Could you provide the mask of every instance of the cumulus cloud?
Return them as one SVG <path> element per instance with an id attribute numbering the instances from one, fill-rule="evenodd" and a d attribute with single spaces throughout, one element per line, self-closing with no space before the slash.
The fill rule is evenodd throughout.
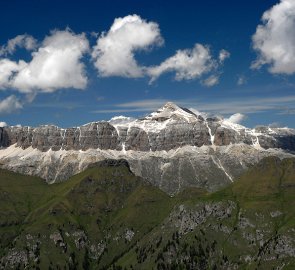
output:
<path id="1" fill-rule="evenodd" d="M 210 76 L 202 82 L 203 84 L 204 85 L 208 87 L 211 87 L 218 84 L 219 82 L 219 75 L 212 75 Z"/>
<path id="2" fill-rule="evenodd" d="M 84 64 L 80 61 L 83 55 L 89 48 L 88 40 L 86 38 L 84 34 L 76 35 L 67 29 L 66 31 L 53 31 L 51 36 L 46 37 L 42 43 L 42 45 L 37 51 L 32 54 L 33 57 L 31 62 L 21 69 L 12 81 L 14 87 L 28 93 L 33 89 L 39 89 L 45 92 L 51 92 L 57 89 L 64 88 L 69 88 L 71 87 L 81 89 L 85 88 L 87 83 L 87 78 L 84 69 Z"/>
<path id="3" fill-rule="evenodd" d="M 0 62 L 0 89 L 4 89 L 7 88 L 12 87 L 12 82 L 13 78 L 17 72 L 18 72 L 27 65 L 24 61 L 17 62 L 9 60 L 10 59 L 1 59 Z"/>
<path id="4" fill-rule="evenodd" d="M 19 35 L 12 39 L 8 40 L 7 44 L 6 45 L 1 47 L 0 50 L 0 55 L 13 54 L 17 48 L 17 47 L 22 48 L 24 48 L 29 51 L 34 50 L 37 46 L 37 40 L 30 35 L 26 34 L 22 34 L 24 35 Z"/>
<path id="5" fill-rule="evenodd" d="M 7 123 L 5 122 L 0 122 L 0 127 L 6 127 L 7 125 Z"/>
<path id="6" fill-rule="evenodd" d="M 22 109 L 23 105 L 22 104 L 18 99 L 16 96 L 12 95 L 0 101 L 0 114 L 8 114 L 20 109 Z"/>
<path id="7" fill-rule="evenodd" d="M 219 52 L 219 61 L 221 64 L 227 59 L 230 57 L 230 53 L 227 51 L 223 49 Z"/>
<path id="8" fill-rule="evenodd" d="M 239 124 L 247 117 L 243 114 L 239 113 L 236 113 L 232 115 L 227 119 L 226 120 L 232 123 Z"/>
<path id="9" fill-rule="evenodd" d="M 167 72 L 175 72 L 175 79 L 179 81 L 182 80 L 189 80 L 193 79 L 198 78 L 204 74 L 209 72 L 217 67 L 217 61 L 212 58 L 209 47 L 201 44 L 195 44 L 194 48 L 192 49 L 178 50 L 175 55 L 167 59 L 158 66 L 148 68 L 147 73 L 151 78 L 151 82 L 157 79 L 158 77 Z"/>
<path id="10" fill-rule="evenodd" d="M 256 61 L 252 63 L 252 68 L 259 68 L 266 64 L 270 65 L 269 71 L 274 74 L 287 74 L 289 75 L 295 73 L 295 0 L 281 0 L 280 2 L 265 12 L 262 17 L 262 24 L 258 26 L 255 33 L 252 38 L 254 51 L 255 49 L 258 54 Z"/>
<path id="11" fill-rule="evenodd" d="M 82 55 L 89 50 L 89 46 L 88 41 L 84 34 L 76 35 L 68 29 L 64 31 L 52 31 L 50 36 L 46 37 L 37 51 L 32 53 L 32 60 L 28 62 L 23 61 L 15 62 L 8 59 L 2 59 L 0 62 L 0 71 L 4 71 L 0 73 L 0 88 L 13 88 L 18 90 L 23 93 L 28 93 L 36 91 L 43 92 L 52 92 L 58 89 L 65 88 L 70 88 L 85 89 L 87 82 L 87 78 L 85 74 L 85 66 L 81 61 Z"/>
<path id="12" fill-rule="evenodd" d="M 114 20 L 113 24 L 108 32 L 105 32 L 98 38 L 96 46 L 93 48 L 92 57 L 94 61 L 94 64 L 98 71 L 99 76 L 103 77 L 114 76 L 120 76 L 124 77 L 135 78 L 144 76 L 144 68 L 139 65 L 138 64 L 134 57 L 134 52 L 142 50 L 146 50 L 153 46 L 161 45 L 163 43 L 158 24 L 153 22 L 148 22 L 137 15 L 129 15 L 122 18 L 118 18 Z"/>
<path id="13" fill-rule="evenodd" d="M 218 59 L 214 59 L 211 54 L 209 47 L 198 43 L 191 49 L 178 50 L 175 55 L 168 58 L 158 65 L 146 67 L 138 64 L 135 58 L 135 52 L 149 49 L 154 46 L 159 46 L 163 43 L 158 24 L 154 22 L 148 22 L 137 15 L 129 15 L 125 17 L 115 19 L 109 31 L 101 34 L 97 41 L 97 43 L 92 52 L 92 57 L 95 66 L 98 71 L 98 75 L 102 77 L 115 76 L 134 78 L 149 76 L 151 83 L 164 73 L 171 72 L 175 72 L 175 79 L 178 81 L 195 79 L 218 68 L 226 59 L 230 57 L 230 53 L 225 50 L 221 50 L 219 54 Z M 209 78 L 206 82 L 208 86 L 217 84 L 219 75 L 216 75 Z"/>

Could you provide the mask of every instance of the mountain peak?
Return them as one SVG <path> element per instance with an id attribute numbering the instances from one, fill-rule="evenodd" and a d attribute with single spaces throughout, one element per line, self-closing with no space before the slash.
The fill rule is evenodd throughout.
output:
<path id="1" fill-rule="evenodd" d="M 173 111 L 177 110 L 181 110 L 181 108 L 179 106 L 172 102 L 168 101 L 162 108 L 164 111 L 164 109 Z"/>
<path id="2" fill-rule="evenodd" d="M 172 102 L 167 102 L 165 105 L 156 111 L 150 114 L 146 119 L 157 120 L 162 120 L 160 121 L 166 120 L 171 118 L 178 119 L 184 119 L 189 122 L 196 119 L 196 115 L 194 113 L 187 109 L 179 106 Z"/>

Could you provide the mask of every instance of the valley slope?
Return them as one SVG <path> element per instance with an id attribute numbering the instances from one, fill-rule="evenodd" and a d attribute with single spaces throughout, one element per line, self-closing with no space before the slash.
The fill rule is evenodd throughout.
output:
<path id="1" fill-rule="evenodd" d="M 136 269 L 295 269 L 295 209 L 294 205 L 295 187 L 295 158 L 280 159 L 275 157 L 266 157 L 225 188 L 215 193 L 207 193 L 204 189 L 194 188 L 186 189 L 172 197 L 132 173 L 126 160 L 105 160 L 72 177 L 65 182 L 48 185 L 40 178 L 18 174 L 4 170 L 0 171 L 1 224 L 0 229 L 0 253 L 2 269 L 30 268 L 37 269 Z"/>

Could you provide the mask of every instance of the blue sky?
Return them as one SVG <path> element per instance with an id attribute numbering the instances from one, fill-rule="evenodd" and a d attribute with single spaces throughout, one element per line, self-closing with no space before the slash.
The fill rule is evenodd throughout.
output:
<path id="1" fill-rule="evenodd" d="M 20 124 L 25 125 L 55 124 L 63 127 L 76 126 L 92 121 L 109 119 L 116 114 L 137 117 L 142 116 L 159 107 L 168 101 L 173 101 L 179 105 L 227 117 L 235 113 L 245 114 L 242 124 L 252 127 L 257 125 L 274 123 L 295 128 L 295 24 L 295 0 L 269 1 L 216 1 L 150 1 L 119 0 L 107 1 L 73 1 L 41 0 L 21 1 L 11 0 L 1 3 L 1 26 L 0 45 L 2 49 L 0 69 L 0 120 L 12 125 Z M 46 61 L 46 65 L 59 73 L 47 77 L 36 75 Z M 56 57 L 44 59 L 44 52 L 49 48 L 53 48 Z M 118 27 L 125 23 L 124 29 L 111 34 L 110 27 Z M 6 42 L 22 34 L 15 46 Z M 111 64 L 110 57 L 118 59 L 118 65 Z M 225 59 L 221 61 L 220 52 L 227 52 Z M 269 11 L 264 22 L 260 20 L 266 11 Z M 204 62 L 200 61 L 202 52 L 207 60 Z M 7 76 L 1 76 L 4 70 L 9 71 Z M 64 51 L 68 53 L 59 57 L 59 53 Z M 256 32 L 259 24 L 263 31 Z M 115 18 L 121 18 L 120 22 L 115 23 Z M 112 42 L 112 50 L 106 45 Z M 35 64 L 31 64 L 35 56 Z M 136 27 L 131 27 L 135 21 Z"/>

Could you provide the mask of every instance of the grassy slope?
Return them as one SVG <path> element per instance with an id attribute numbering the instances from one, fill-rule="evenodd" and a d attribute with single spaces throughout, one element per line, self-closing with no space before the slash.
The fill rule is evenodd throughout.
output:
<path id="1" fill-rule="evenodd" d="M 42 179 L 13 173 L 6 170 L 0 170 L 0 199 L 1 203 L 0 212 L 1 219 L 0 220 L 0 230 L 1 234 L 0 238 L 1 248 L 8 245 L 11 241 L 21 230 L 26 217 L 35 209 L 37 205 L 44 202 L 49 199 L 49 193 L 51 193 L 52 188 L 45 183 Z"/>
<path id="2" fill-rule="evenodd" d="M 48 186 L 40 179 L 16 174 L 12 172 L 1 170 L 0 184 L 1 196 L 1 205 L 0 209 L 2 226 L 0 228 L 1 252 L 5 251 L 4 247 L 12 246 L 11 240 L 18 236 L 13 246 L 21 249 L 24 245 L 24 235 L 30 234 L 43 236 L 56 231 L 71 233 L 81 230 L 87 232 L 87 236 L 92 242 L 109 241 L 105 235 L 109 234 L 113 235 L 128 227 L 136 232 L 134 239 L 139 238 L 156 226 L 166 217 L 172 207 L 172 199 L 160 190 L 150 185 L 145 184 L 138 178 L 131 173 L 126 166 L 117 167 L 90 168 L 65 182 Z M 60 256 L 60 250 L 56 249 L 48 240 L 40 240 L 46 249 L 40 264 L 41 268 L 47 266 L 51 262 L 59 263 L 61 267 L 66 264 L 65 255 Z M 108 252 L 102 258 L 100 263 L 107 266 L 118 254 L 118 250 L 122 252 L 130 247 L 122 240 L 108 243 Z M 78 252 L 75 243 L 69 241 L 66 253 L 76 252 L 77 261 L 82 261 L 83 252 Z"/>
<path id="3" fill-rule="evenodd" d="M 270 157 L 265 159 L 243 175 L 232 185 L 214 194 L 210 195 L 210 198 L 220 200 L 227 198 L 234 200 L 238 203 L 239 207 L 242 211 L 243 216 L 258 221 L 254 228 L 249 231 L 253 232 L 258 229 L 266 228 L 268 232 L 267 236 L 268 240 L 273 240 L 279 235 L 287 235 L 294 239 L 294 232 L 290 233 L 290 229 L 294 230 L 295 226 L 295 159 L 286 159 L 282 161 L 274 157 Z M 258 258 L 258 255 L 261 250 L 268 248 L 267 243 L 260 249 L 256 249 L 252 250 L 252 254 L 257 257 L 256 263 L 250 264 L 249 268 L 253 268 L 260 267 L 263 260 L 263 251 L 260 254 L 262 258 Z M 294 259 L 283 269 L 295 269 Z M 265 263 L 263 269 L 270 269 L 275 266 L 271 263 Z M 273 218 L 269 215 L 277 211 L 282 212 L 278 217 Z M 283 265 L 284 261 L 277 259 L 276 263 Z M 231 237 L 239 236 L 239 232 L 235 232 Z M 262 216 L 262 218 L 256 218 L 257 214 Z M 247 251 L 251 252 L 251 248 Z M 230 244 L 228 248 L 230 249 Z"/>
<path id="4" fill-rule="evenodd" d="M 0 227 L 1 256 L 7 253 L 8 248 L 23 250 L 30 243 L 40 242 L 40 252 L 40 261 L 30 260 L 30 266 L 46 269 L 50 266 L 81 268 L 86 256 L 86 248 L 82 245 L 78 248 L 74 236 L 75 232 L 84 231 L 87 237 L 86 241 L 88 249 L 93 244 L 103 242 L 107 247 L 98 260 L 87 259 L 93 269 L 114 265 L 125 267 L 132 265 L 137 269 L 151 269 L 162 263 L 160 255 L 172 261 L 186 252 L 196 253 L 201 269 L 202 264 L 226 269 L 227 260 L 237 262 L 241 254 L 250 254 L 257 260 L 248 264 L 245 268 L 254 269 L 258 266 L 263 266 L 262 269 L 270 269 L 274 263 L 263 261 L 265 245 L 261 250 L 258 245 L 251 247 L 242 237 L 242 230 L 236 229 L 241 215 L 250 219 L 254 226 L 244 230 L 255 235 L 257 229 L 265 229 L 266 233 L 265 238 L 272 239 L 281 234 L 289 235 L 289 229 L 295 227 L 294 199 L 295 195 L 295 160 L 287 159 L 282 162 L 275 158 L 267 158 L 249 171 L 230 187 L 210 195 L 199 189 L 189 189 L 172 198 L 156 188 L 144 183 L 130 172 L 127 166 L 90 168 L 65 182 L 48 186 L 41 179 L 17 174 L 0 169 L 0 195 L 1 203 L 0 212 L 1 216 Z M 175 235 L 176 229 L 167 218 L 170 212 L 176 210 L 180 204 L 193 209 L 199 204 L 218 202 L 225 203 L 229 200 L 235 202 L 237 206 L 230 217 L 221 221 L 211 218 L 187 234 L 180 237 Z M 67 249 L 54 244 L 49 235 L 58 231 L 62 236 Z M 207 225 L 216 223 L 230 228 L 230 233 L 224 234 L 211 229 Z M 127 228 L 136 233 L 130 242 L 124 236 Z M 270 218 L 271 211 L 279 211 L 283 213 L 275 218 Z M 203 262 L 202 257 L 213 257 L 211 261 Z M 289 270 L 295 263 L 288 259 Z M 28 240 L 28 235 L 33 236 L 33 240 Z M 286 263 L 283 258 L 277 262 Z M 256 216 L 261 215 L 264 217 L 260 219 Z M 169 254 L 174 254 L 171 259 Z M 233 242 L 238 243 L 234 247 Z"/>
<path id="5" fill-rule="evenodd" d="M 163 270 L 167 265 L 158 260 L 159 254 L 164 256 L 165 261 L 174 259 L 190 252 L 199 254 L 197 260 L 202 261 L 202 252 L 210 259 L 202 265 L 195 266 L 201 269 L 230 269 L 231 265 L 227 261 L 237 262 L 239 269 L 271 269 L 276 266 L 285 265 L 285 269 L 295 269 L 295 259 L 278 257 L 274 260 L 267 261 L 268 252 L 272 249 L 275 238 L 282 235 L 295 239 L 294 231 L 295 225 L 295 159 L 280 160 L 271 157 L 264 160 L 251 169 L 230 186 L 213 194 L 202 194 L 202 196 L 190 196 L 193 190 L 187 190 L 177 196 L 178 202 L 193 208 L 193 204 L 204 203 L 221 202 L 225 203 L 229 200 L 235 202 L 237 206 L 232 215 L 225 220 L 209 219 L 191 232 L 181 237 L 175 242 L 175 228 L 169 229 L 166 222 L 164 230 L 154 231 L 147 237 L 142 239 L 137 248 L 145 250 L 147 257 L 143 262 L 138 263 L 138 252 L 135 248 L 118 261 L 118 265 L 125 267 L 133 265 L 138 269 L 151 269 L 154 265 L 161 266 Z M 230 233 L 217 232 L 208 226 L 214 224 L 229 227 Z M 249 254 L 254 258 L 253 262 L 246 263 L 239 265 L 240 257 Z M 239 218 L 246 217 L 250 222 L 252 226 L 239 227 Z M 257 237 L 252 244 L 242 237 L 243 232 Z M 260 248 L 259 234 L 260 230 L 264 231 L 264 243 Z M 271 219 L 270 213 L 278 210 L 283 214 Z M 179 260 L 175 264 L 176 269 L 186 269 L 184 265 L 180 265 Z M 162 241 L 159 247 L 153 244 L 161 237 Z M 168 255 L 175 250 L 175 244 L 177 250 L 172 257 Z M 150 253 L 145 247 L 157 250 Z M 212 248 L 216 243 L 216 247 Z"/>

